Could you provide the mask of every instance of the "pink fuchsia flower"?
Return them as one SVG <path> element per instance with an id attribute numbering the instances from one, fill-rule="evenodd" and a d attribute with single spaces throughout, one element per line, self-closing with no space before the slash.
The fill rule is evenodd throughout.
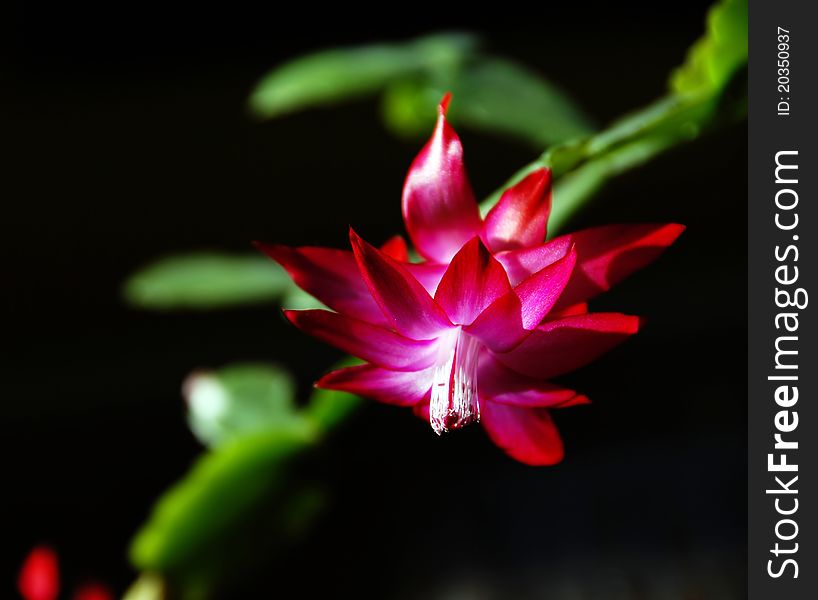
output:
<path id="1" fill-rule="evenodd" d="M 353 393 L 393 405 L 410 407 L 439 434 L 480 420 L 491 440 L 514 458 L 529 465 L 551 465 L 563 459 L 563 444 L 549 412 L 554 409 L 590 402 L 585 396 L 549 381 L 553 378 L 586 365 L 639 330 L 640 318 L 618 313 L 589 313 L 586 302 L 655 258 L 685 229 L 677 224 L 616 225 L 593 228 L 545 241 L 551 202 L 551 172 L 540 168 L 506 191 L 482 220 L 465 171 L 461 142 L 445 118 L 449 96 L 442 101 L 435 133 L 412 164 L 403 190 L 403 215 L 410 238 L 425 261 L 410 263 L 406 243 L 395 237 L 378 250 L 350 230 L 352 252 L 316 247 L 259 246 L 288 271 L 294 282 L 332 310 L 284 311 L 288 319 L 301 329 L 367 362 L 326 374 L 316 386 Z"/>
<path id="2" fill-rule="evenodd" d="M 36 546 L 27 556 L 21 568 L 18 578 L 18 591 L 24 600 L 56 600 L 60 594 L 60 573 L 58 556 L 51 546 Z M 94 582 L 88 582 L 77 587 L 71 596 L 72 600 L 113 600 L 113 593 L 104 585 Z"/>

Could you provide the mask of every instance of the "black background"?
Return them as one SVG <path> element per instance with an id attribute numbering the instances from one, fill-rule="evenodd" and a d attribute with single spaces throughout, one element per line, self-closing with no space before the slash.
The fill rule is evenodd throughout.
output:
<path id="1" fill-rule="evenodd" d="M 189 370 L 245 359 L 275 360 L 293 369 L 305 389 L 337 356 L 287 325 L 273 307 L 202 314 L 148 314 L 125 308 L 118 289 L 126 275 L 159 255 L 192 249 L 247 250 L 251 240 L 345 246 L 347 224 L 375 243 L 401 230 L 399 195 L 405 171 L 422 142 L 396 141 L 379 123 L 374 100 L 303 113 L 264 124 L 251 119 L 243 104 L 255 80 L 279 61 L 324 46 L 405 37 L 451 27 L 483 32 L 488 48 L 534 67 L 567 89 L 600 125 L 661 95 L 669 71 L 703 30 L 705 1 L 676 4 L 554 5 L 537 15 L 503 4 L 510 17 L 484 14 L 446 15 L 414 5 L 335 20 L 317 8 L 311 19 L 232 5 L 209 11 L 201 7 L 18 7 L 11 51 L 4 63 L 0 123 L 7 152 L 2 185 L 4 358 L 2 364 L 5 465 L 3 531 L 5 596 L 20 560 L 34 543 L 50 540 L 62 554 L 67 581 L 94 575 L 122 591 L 133 577 L 125 558 L 126 545 L 159 493 L 181 476 L 201 449 L 186 428 L 178 387 Z M 609 185 L 575 226 L 616 222 L 676 221 L 689 229 L 661 260 L 597 301 L 594 307 L 648 316 L 646 331 L 594 365 L 564 380 L 590 396 L 595 403 L 556 414 L 568 450 L 565 462 L 549 470 L 515 465 L 476 428 L 441 438 L 405 411 L 372 403 L 335 437 L 321 465 L 336 501 L 315 534 L 285 559 L 275 559 L 232 596 L 266 597 L 297 590 L 308 597 L 329 592 L 381 597 L 453 597 L 653 598 L 666 589 L 686 598 L 724 598 L 745 596 L 746 390 L 746 125 L 737 126 L 672 152 Z M 535 154 L 523 145 L 462 130 L 467 163 L 477 194 L 486 195 Z"/>

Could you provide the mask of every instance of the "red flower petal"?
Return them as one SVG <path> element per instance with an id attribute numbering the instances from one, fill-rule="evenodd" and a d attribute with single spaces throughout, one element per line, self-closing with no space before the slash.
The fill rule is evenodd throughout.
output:
<path id="1" fill-rule="evenodd" d="M 425 262 L 421 263 L 407 263 L 403 265 L 406 269 L 427 291 L 430 295 L 434 296 L 438 286 L 448 266 L 447 264 Z"/>
<path id="2" fill-rule="evenodd" d="M 316 383 L 316 387 L 342 391 L 366 397 L 384 403 L 401 406 L 410 406 L 428 398 L 430 389 L 432 384 L 433 368 L 415 372 L 393 371 L 366 364 L 342 369 L 331 372 L 323 377 Z"/>
<path id="3" fill-rule="evenodd" d="M 256 243 L 257 247 L 277 262 L 286 270 L 297 285 L 331 308 L 357 318 L 374 323 L 383 324 L 387 322 L 382 312 L 368 290 L 351 251 L 319 247 L 293 247 Z"/>
<path id="4" fill-rule="evenodd" d="M 533 331 L 519 346 L 506 353 L 495 353 L 495 358 L 515 371 L 539 379 L 548 379 L 577 369 L 593 361 L 638 331 L 640 318 L 618 313 L 591 313 L 546 322 Z"/>
<path id="5" fill-rule="evenodd" d="M 493 402 L 481 403 L 481 421 L 491 440 L 513 458 L 530 466 L 544 466 L 556 464 L 563 459 L 564 450 L 561 438 L 547 408 L 532 408 L 512 406 Z"/>
<path id="6" fill-rule="evenodd" d="M 435 340 L 427 341 L 417 341 L 406 338 L 382 327 L 325 310 L 288 310 L 283 313 L 292 323 L 307 333 L 318 338 L 343 351 L 367 361 L 392 370 L 415 371 L 427 368 L 433 364 L 437 355 L 437 344 Z"/>
<path id="7" fill-rule="evenodd" d="M 502 265 L 495 260 L 477 236 L 464 245 L 453 259 L 438 285 L 435 295 L 435 300 L 440 307 L 444 309 L 451 321 L 458 324 L 469 324 L 489 305 L 511 289 L 508 279 Z"/>
<path id="8" fill-rule="evenodd" d="M 413 162 L 404 184 L 402 206 L 405 223 L 411 239 L 420 254 L 429 259 L 441 263 L 448 263 L 454 255 L 469 239 L 479 234 L 482 226 L 479 212 L 463 163 L 463 150 L 458 136 L 446 121 L 445 114 L 449 99 L 448 94 L 440 104 L 438 121 L 432 137 Z"/>
<path id="9" fill-rule="evenodd" d="M 551 206 L 551 170 L 542 168 L 531 173 L 518 183 L 505 191 L 498 202 L 488 213 L 485 220 L 485 235 L 488 245 L 493 252 L 529 247 L 542 244 L 545 240 L 547 222 Z"/>
<path id="10" fill-rule="evenodd" d="M 563 258 L 571 250 L 572 244 L 570 236 L 562 236 L 536 247 L 496 253 L 495 257 L 504 267 L 512 285 L 517 285 L 535 273 Z"/>
<path id="11" fill-rule="evenodd" d="M 681 235 L 686 227 L 676 224 L 647 224 L 645 225 L 613 225 L 584 230 L 572 235 L 571 239 L 576 245 L 578 256 L 578 267 L 560 302 L 560 307 L 586 301 L 600 293 L 606 291 L 632 273 L 642 268 L 654 260 Z"/>
<path id="12" fill-rule="evenodd" d="M 546 318 L 549 320 L 555 320 L 570 316 L 588 314 L 588 304 L 584 302 L 563 307 L 565 308 L 556 308 L 556 307 L 549 312 Z M 557 303 L 561 305 L 561 302 Z"/>
<path id="13" fill-rule="evenodd" d="M 425 421 L 427 424 L 430 423 L 430 399 L 425 399 L 418 403 L 413 406 L 412 409 L 413 413 L 419 418 Z"/>
<path id="14" fill-rule="evenodd" d="M 531 331 L 535 329 L 558 300 L 573 271 L 576 260 L 576 252 L 572 249 L 567 255 L 533 275 L 499 298 L 481 313 L 473 323 L 463 330 L 477 337 L 491 349 L 497 352 L 506 352 L 520 343 Z"/>
<path id="15" fill-rule="evenodd" d="M 419 282 L 399 263 L 363 240 L 351 229 L 350 238 L 356 260 L 366 284 L 391 326 L 401 333 L 413 339 L 428 339 L 436 337 L 443 331 L 452 326 L 445 314 Z"/>
<path id="16" fill-rule="evenodd" d="M 24 562 L 18 578 L 18 590 L 25 600 L 56 600 L 59 594 L 59 571 L 58 558 L 55 551 L 51 548 L 46 546 L 38 546 L 31 551 Z"/>
<path id="17" fill-rule="evenodd" d="M 477 378 L 481 407 L 483 402 L 488 401 L 523 407 L 560 407 L 589 402 L 586 397 L 579 395 L 575 391 L 522 375 L 502 365 L 488 353 L 483 353 Z"/>
<path id="18" fill-rule="evenodd" d="M 392 237 L 381 246 L 381 250 L 390 257 L 400 262 L 409 262 L 409 257 L 408 248 L 403 236 L 397 235 Z"/>
<path id="19" fill-rule="evenodd" d="M 655 259 L 680 236 L 686 227 L 676 224 L 640 224 L 636 225 L 612 225 L 592 228 L 559 237 L 539 247 L 502 253 L 496 256 L 506 269 L 512 284 L 554 262 L 571 244 L 575 245 L 578 257 L 577 268 L 559 303 L 560 307 L 586 301 L 611 287 L 635 271 L 644 267 Z"/>

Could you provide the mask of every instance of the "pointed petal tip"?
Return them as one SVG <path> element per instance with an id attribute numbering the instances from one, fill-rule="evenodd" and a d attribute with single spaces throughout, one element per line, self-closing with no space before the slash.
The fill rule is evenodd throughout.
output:
<path id="1" fill-rule="evenodd" d="M 542 167 L 538 168 L 531 172 L 528 177 L 530 177 L 538 183 L 551 178 L 552 170 L 548 167 Z"/>
<path id="2" fill-rule="evenodd" d="M 441 117 L 445 117 L 448 111 L 449 107 L 452 97 L 452 92 L 446 92 L 440 102 L 438 106 L 438 113 Z"/>
<path id="3" fill-rule="evenodd" d="M 343 380 L 345 375 L 345 368 L 336 369 L 322 375 L 318 380 L 313 383 L 313 387 L 318 389 L 345 391 L 342 385 L 339 384 L 339 380 Z"/>
<path id="4" fill-rule="evenodd" d="M 683 224 L 673 223 L 669 223 L 667 226 L 669 241 L 671 243 L 680 237 L 683 232 L 687 230 L 687 226 Z"/>
<path id="5" fill-rule="evenodd" d="M 331 380 L 330 376 L 334 371 L 324 375 L 312 384 L 315 389 L 333 389 L 328 385 Z"/>
<path id="6" fill-rule="evenodd" d="M 260 241 L 253 241 L 252 244 L 257 250 L 263 253 L 286 269 L 288 264 L 299 251 L 297 247 L 290 246 L 283 244 L 262 242 Z"/>
<path id="7" fill-rule="evenodd" d="M 653 226 L 656 228 L 652 236 L 648 236 L 648 240 L 660 246 L 669 246 L 675 242 L 687 228 L 687 226 L 683 224 L 670 222 L 672 223 L 657 224 Z"/>
<path id="8" fill-rule="evenodd" d="M 358 235 L 354 228 L 350 225 L 348 229 L 350 242 L 354 249 L 356 245 L 360 245 L 363 241 L 360 235 Z"/>
<path id="9" fill-rule="evenodd" d="M 483 227 L 485 238 L 492 251 L 497 252 L 535 247 L 545 242 L 547 231 L 547 224 L 551 210 L 552 194 L 551 170 L 545 167 L 541 167 L 525 175 L 520 181 L 504 190 L 499 200 L 486 216 Z"/>
<path id="10" fill-rule="evenodd" d="M 423 400 L 428 394 L 431 384 L 431 369 L 415 372 L 400 372 L 382 368 L 366 363 L 364 364 L 335 370 L 326 374 L 316 382 L 315 386 L 321 389 L 335 390 L 353 394 L 387 404 L 402 406 L 411 406 Z"/>
<path id="11" fill-rule="evenodd" d="M 287 309 L 281 308 L 281 313 L 287 321 L 289 321 L 293 326 L 300 327 L 298 322 L 299 318 L 297 313 L 304 311 L 302 311 L 291 309 Z"/>
<path id="12" fill-rule="evenodd" d="M 362 277 L 375 301 L 380 307 L 390 326 L 406 337 L 416 340 L 427 340 L 437 337 L 443 330 L 453 327 L 442 308 L 437 305 L 431 296 L 404 265 L 364 240 L 351 230 L 350 237 L 353 253 Z"/>
<path id="13" fill-rule="evenodd" d="M 402 212 L 407 231 L 415 248 L 422 257 L 438 263 L 448 263 L 460 247 L 473 236 L 481 232 L 482 220 L 465 169 L 462 144 L 455 131 L 447 121 L 446 116 L 450 95 L 446 94 L 439 106 L 439 114 L 432 136 L 413 161 L 404 182 L 402 197 Z"/>
<path id="14" fill-rule="evenodd" d="M 263 253 L 267 255 L 275 260 L 275 255 L 279 253 L 283 247 L 281 245 L 269 243 L 257 240 L 250 242 L 254 248 Z"/>

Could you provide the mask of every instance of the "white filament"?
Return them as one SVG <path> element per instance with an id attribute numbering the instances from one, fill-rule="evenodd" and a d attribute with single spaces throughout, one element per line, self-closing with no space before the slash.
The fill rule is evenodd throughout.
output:
<path id="1" fill-rule="evenodd" d="M 465 333 L 458 327 L 442 338 L 438 363 L 435 368 L 430 403 L 430 423 L 434 431 L 439 435 L 451 429 L 456 429 L 474 421 L 479 421 L 480 413 L 477 390 L 477 368 L 480 346 L 477 340 Z"/>

